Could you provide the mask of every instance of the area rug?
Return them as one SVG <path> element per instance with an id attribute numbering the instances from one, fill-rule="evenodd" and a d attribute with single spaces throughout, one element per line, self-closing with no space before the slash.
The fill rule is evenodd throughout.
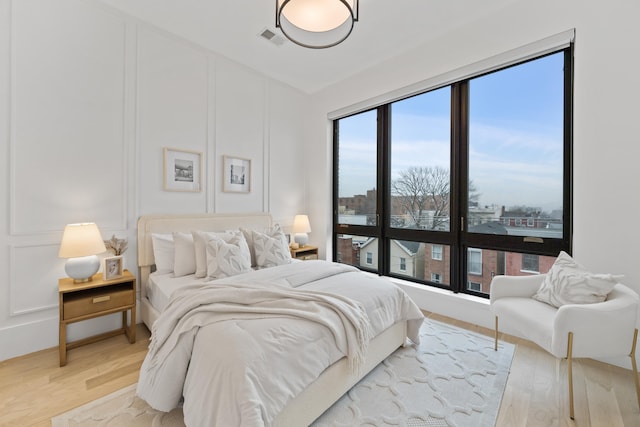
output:
<path id="1" fill-rule="evenodd" d="M 514 346 L 508 343 L 501 343 L 497 352 L 493 348 L 494 342 L 492 338 L 426 318 L 420 330 L 421 345 L 400 348 L 371 372 L 313 423 L 314 427 L 390 426 L 413 427 L 453 427 L 493 427 L 496 420 L 514 352 Z M 157 412 L 135 396 L 135 384 L 51 419 L 53 427 L 92 426 L 184 427 L 182 409 L 176 409 L 169 413 Z"/>

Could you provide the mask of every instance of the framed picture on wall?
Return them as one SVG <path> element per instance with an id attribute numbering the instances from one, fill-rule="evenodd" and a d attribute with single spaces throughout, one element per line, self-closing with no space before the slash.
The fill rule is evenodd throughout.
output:
<path id="1" fill-rule="evenodd" d="M 184 191 L 197 192 L 201 191 L 201 186 L 202 154 L 198 152 L 164 147 L 164 191 Z"/>
<path id="2" fill-rule="evenodd" d="M 104 280 L 112 280 L 123 276 L 123 261 L 122 256 L 114 256 L 110 257 L 104 258 L 104 262 L 103 275 Z"/>
<path id="3" fill-rule="evenodd" d="M 223 181 L 223 192 L 241 192 L 246 193 L 250 192 L 251 172 L 251 161 L 252 160 L 229 156 L 223 156 L 223 168 L 224 172 Z"/>

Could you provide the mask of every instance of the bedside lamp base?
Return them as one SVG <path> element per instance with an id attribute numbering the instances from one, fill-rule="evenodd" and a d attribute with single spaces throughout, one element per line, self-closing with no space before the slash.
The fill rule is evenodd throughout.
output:
<path id="1" fill-rule="evenodd" d="M 91 281 L 94 274 L 96 274 L 100 267 L 100 259 L 95 255 L 90 255 L 90 256 L 71 258 L 68 259 L 65 265 L 65 271 L 69 277 L 73 278 L 75 283 L 85 283 Z"/>
<path id="2" fill-rule="evenodd" d="M 294 236 L 294 241 L 299 244 L 300 247 L 304 247 L 308 242 L 308 237 L 307 233 L 296 233 Z"/>

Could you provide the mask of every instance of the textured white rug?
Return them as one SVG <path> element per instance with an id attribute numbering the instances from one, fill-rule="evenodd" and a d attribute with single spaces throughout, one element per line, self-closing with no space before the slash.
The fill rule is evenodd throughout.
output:
<path id="1" fill-rule="evenodd" d="M 430 427 L 449 426 L 489 427 L 494 426 L 507 379 L 515 346 L 502 342 L 497 353 L 493 349 L 493 339 L 433 320 L 426 319 L 421 329 L 421 344 L 417 348 L 412 346 L 399 349 L 385 360 L 328 410 L 314 423 L 313 427 L 382 426 Z M 184 427 L 182 411 L 177 409 L 167 414 L 153 410 L 143 401 L 135 396 L 135 384 L 51 419 L 53 427 L 95 426 Z"/>

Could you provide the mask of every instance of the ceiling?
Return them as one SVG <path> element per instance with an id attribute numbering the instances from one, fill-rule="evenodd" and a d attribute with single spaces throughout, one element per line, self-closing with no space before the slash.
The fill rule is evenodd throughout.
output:
<path id="1" fill-rule="evenodd" d="M 348 39 L 335 47 L 324 49 L 307 49 L 288 41 L 279 47 L 259 36 L 266 27 L 282 37 L 281 32 L 275 28 L 275 0 L 99 0 L 106 4 L 258 71 L 277 80 L 284 82 L 306 93 L 313 93 L 385 60 L 417 47 L 469 23 L 479 20 L 519 0 L 361 0 L 359 21 Z"/>

